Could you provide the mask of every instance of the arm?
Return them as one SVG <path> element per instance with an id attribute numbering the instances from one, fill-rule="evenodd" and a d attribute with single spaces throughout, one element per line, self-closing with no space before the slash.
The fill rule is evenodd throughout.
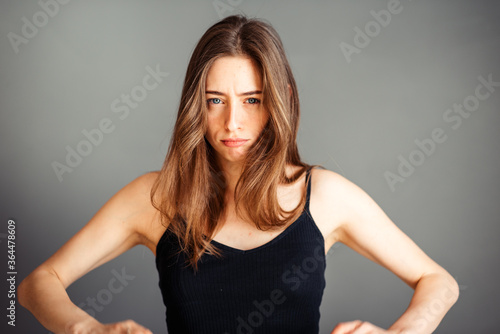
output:
<path id="1" fill-rule="evenodd" d="M 66 292 L 66 288 L 76 280 L 95 268 L 107 262 L 133 247 L 144 242 L 145 238 L 143 232 L 145 222 L 152 221 L 155 213 L 150 203 L 149 190 L 155 176 L 152 172 L 138 178 L 123 188 L 109 200 L 105 204 L 84 227 L 47 260 L 38 267 L 22 281 L 18 288 L 18 296 L 20 304 L 29 310 L 39 321 L 45 327 L 55 333 L 90 333 L 91 328 L 93 333 L 127 333 L 127 328 L 131 328 L 129 333 L 152 333 L 131 320 L 109 325 L 103 325 L 73 303 Z"/>
<path id="2" fill-rule="evenodd" d="M 457 283 L 449 273 L 426 255 L 414 242 L 397 227 L 369 195 L 356 185 L 338 174 L 328 171 L 320 171 L 321 191 L 330 203 L 336 203 L 334 208 L 337 212 L 331 215 L 332 219 L 329 223 L 332 227 L 327 240 L 340 241 L 360 254 L 386 268 L 395 274 L 415 291 L 408 307 L 398 320 L 386 331 L 367 322 L 357 321 L 340 323 L 331 334 L 352 333 L 430 333 L 435 330 L 446 313 L 457 300 L 459 291 Z"/>

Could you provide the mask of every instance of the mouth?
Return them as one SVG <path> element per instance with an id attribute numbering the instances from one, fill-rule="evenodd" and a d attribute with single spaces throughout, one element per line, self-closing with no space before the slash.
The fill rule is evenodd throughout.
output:
<path id="1" fill-rule="evenodd" d="M 225 146 L 230 147 L 237 147 L 241 146 L 247 142 L 248 140 L 249 139 L 235 138 L 231 138 L 229 139 L 221 140 L 221 141 Z"/>

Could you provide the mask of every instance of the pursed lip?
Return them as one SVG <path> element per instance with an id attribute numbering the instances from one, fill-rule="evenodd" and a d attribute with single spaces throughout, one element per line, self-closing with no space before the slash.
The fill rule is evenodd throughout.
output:
<path id="1" fill-rule="evenodd" d="M 227 138 L 229 139 L 225 139 L 221 140 L 224 145 L 230 147 L 237 147 L 242 145 L 248 141 L 248 139 L 238 138 Z"/>

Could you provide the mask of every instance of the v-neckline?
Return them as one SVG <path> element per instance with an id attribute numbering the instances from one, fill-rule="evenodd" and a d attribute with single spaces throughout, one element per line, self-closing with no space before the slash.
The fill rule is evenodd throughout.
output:
<path id="1" fill-rule="evenodd" d="M 275 237 L 269 241 L 263 244 L 247 250 L 237 248 L 224 244 L 213 239 L 209 242 L 212 244 L 221 249 L 223 249 L 229 252 L 239 254 L 246 254 L 255 252 L 266 248 L 278 242 L 288 234 L 298 223 L 301 219 L 307 212 L 309 209 L 310 194 L 310 190 L 311 184 L 307 182 L 310 177 L 310 168 L 306 170 L 306 202 L 302 211 L 298 218 Z"/>
<path id="2" fill-rule="evenodd" d="M 288 234 L 289 234 L 292 229 L 296 226 L 301 219 L 305 213 L 306 209 L 305 207 L 300 216 L 291 224 L 282 231 L 276 236 L 274 238 L 263 244 L 250 249 L 241 249 L 230 246 L 227 245 L 212 239 L 211 242 L 213 244 L 217 247 L 233 253 L 245 254 L 255 252 L 268 247 L 278 242 Z"/>

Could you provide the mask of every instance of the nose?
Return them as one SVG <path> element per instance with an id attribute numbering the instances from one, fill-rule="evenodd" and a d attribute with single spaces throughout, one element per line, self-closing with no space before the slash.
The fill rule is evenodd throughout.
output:
<path id="1" fill-rule="evenodd" d="M 226 129 L 231 132 L 236 130 L 241 129 L 243 119 L 243 113 L 241 109 L 237 104 L 238 103 L 230 103 L 227 109 L 225 124 Z"/>

